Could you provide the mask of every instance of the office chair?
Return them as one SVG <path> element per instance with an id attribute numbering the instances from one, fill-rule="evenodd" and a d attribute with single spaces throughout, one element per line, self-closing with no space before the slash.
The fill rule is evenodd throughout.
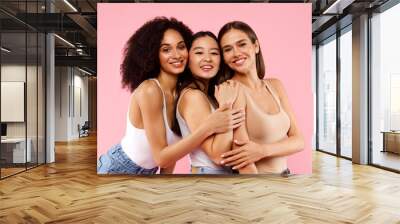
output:
<path id="1" fill-rule="evenodd" d="M 90 134 L 88 133 L 90 128 L 89 121 L 85 121 L 85 122 L 79 129 L 79 125 L 78 124 L 79 132 L 79 138 L 82 137 L 86 137 Z"/>

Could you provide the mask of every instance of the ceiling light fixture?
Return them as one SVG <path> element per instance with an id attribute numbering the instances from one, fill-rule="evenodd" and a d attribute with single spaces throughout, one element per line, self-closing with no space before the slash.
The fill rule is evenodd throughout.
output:
<path id="1" fill-rule="evenodd" d="M 60 36 L 56 34 L 53 35 L 68 45 L 74 48 L 75 48 L 75 45 L 74 45 L 70 42 Z"/>
<path id="2" fill-rule="evenodd" d="M 78 67 L 78 71 L 79 70 L 84 73 L 90 76 L 94 75 L 93 74 L 89 72 Z"/>
<path id="3" fill-rule="evenodd" d="M 10 53 L 12 51 L 4 47 L 1 47 L 1 51 L 3 51 L 7 53 Z"/>
<path id="4" fill-rule="evenodd" d="M 65 2 L 73 11 L 78 12 L 78 10 L 69 2 L 67 1 L 69 0 L 64 0 L 64 4 Z"/>
<path id="5" fill-rule="evenodd" d="M 324 10 L 322 14 L 326 15 L 329 14 L 342 14 L 344 9 L 346 8 L 356 0 L 337 0 L 332 4 L 328 7 L 328 8 Z"/>

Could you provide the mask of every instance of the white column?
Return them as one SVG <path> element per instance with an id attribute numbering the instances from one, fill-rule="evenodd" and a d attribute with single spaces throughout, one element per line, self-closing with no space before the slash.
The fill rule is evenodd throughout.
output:
<path id="1" fill-rule="evenodd" d="M 352 106 L 352 162 L 359 164 L 368 164 L 368 15 L 365 14 L 353 20 L 352 29 L 352 65 L 353 63 L 352 70 L 353 75 L 352 80 L 352 93 L 353 97 Z"/>
<path id="2" fill-rule="evenodd" d="M 46 118 L 46 142 L 47 146 L 46 151 L 46 163 L 50 163 L 55 161 L 55 150 L 54 146 L 55 126 L 55 71 L 54 69 L 55 65 L 55 61 L 54 46 L 55 48 L 54 39 L 54 35 L 50 33 L 46 37 L 46 59 L 47 63 L 46 74 L 46 83 L 47 87 L 46 98 L 47 105 L 46 112 L 47 117 Z"/>
<path id="3" fill-rule="evenodd" d="M 55 147 L 54 143 L 55 129 L 55 49 L 54 34 L 50 33 L 46 35 L 46 163 L 50 163 L 55 162 Z M 54 7 L 50 1 L 46 1 L 47 12 L 54 12 Z"/>

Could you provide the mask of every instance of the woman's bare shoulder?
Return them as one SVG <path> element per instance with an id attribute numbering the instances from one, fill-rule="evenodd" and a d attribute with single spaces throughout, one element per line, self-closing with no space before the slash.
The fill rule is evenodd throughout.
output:
<path id="1" fill-rule="evenodd" d="M 271 77 L 273 78 L 264 79 L 263 81 L 268 85 L 272 87 L 275 92 L 277 92 L 280 96 L 282 92 L 283 94 L 284 92 L 284 87 L 282 81 L 277 78 Z"/>
<path id="2" fill-rule="evenodd" d="M 193 117 L 198 118 L 199 114 L 201 114 L 201 116 L 206 115 L 211 111 L 209 102 L 206 94 L 201 91 L 202 90 L 187 88 L 180 97 L 179 101 L 178 102 L 177 109 L 178 111 L 184 119 L 188 121 L 191 120 L 188 116 L 192 116 Z"/>
<path id="3" fill-rule="evenodd" d="M 162 107 L 163 103 L 163 95 L 162 91 L 155 81 L 147 80 L 143 82 L 135 89 L 134 94 L 135 97 L 133 97 L 138 103 L 140 105 L 151 105 L 151 107 Z"/>
<path id="4" fill-rule="evenodd" d="M 200 90 L 199 89 L 187 88 L 183 90 L 181 95 L 180 98 L 181 104 L 186 105 L 192 104 L 196 104 L 202 102 L 208 102 L 208 100 L 207 95 Z"/>
<path id="5" fill-rule="evenodd" d="M 282 84 L 281 80 L 275 77 L 270 77 L 272 78 L 263 79 L 264 82 L 268 84 L 270 84 L 274 86 L 278 86 L 277 87 L 280 85 L 282 85 Z"/>

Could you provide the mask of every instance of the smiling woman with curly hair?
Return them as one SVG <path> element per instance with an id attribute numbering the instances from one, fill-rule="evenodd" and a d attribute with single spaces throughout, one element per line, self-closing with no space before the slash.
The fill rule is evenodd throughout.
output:
<path id="1" fill-rule="evenodd" d="M 239 110 L 229 110 L 225 108 L 221 108 L 207 117 L 206 121 L 191 134 L 180 140 L 178 135 L 173 132 L 171 127 L 175 126 L 176 83 L 179 75 L 184 75 L 188 58 L 188 49 L 191 45 L 192 31 L 183 23 L 173 18 L 158 17 L 142 25 L 129 39 L 125 47 L 121 69 L 123 86 L 128 88 L 132 93 L 126 120 L 126 133 L 120 143 L 113 146 L 105 154 L 101 155 L 98 161 L 98 174 L 153 174 L 157 172 L 158 167 L 165 168 L 162 172 L 167 173 L 172 173 L 175 162 L 196 148 L 209 136 L 215 133 L 223 133 L 241 124 L 240 119 L 236 119 Z"/>
<path id="2" fill-rule="evenodd" d="M 192 31 L 187 26 L 173 18 L 169 19 L 162 17 L 158 17 L 147 22 L 132 35 L 126 44 L 123 62 L 121 66 L 122 80 L 124 87 L 128 87 L 132 91 L 135 89 L 144 81 L 151 78 L 156 78 L 160 73 L 161 68 L 159 55 L 160 49 L 164 34 L 167 30 L 173 31 L 174 34 L 180 36 L 182 41 L 179 46 L 185 48 L 180 50 L 186 54 L 183 58 L 187 61 L 187 48 L 191 47 Z M 183 72 L 184 65 L 181 69 L 180 73 Z"/>

